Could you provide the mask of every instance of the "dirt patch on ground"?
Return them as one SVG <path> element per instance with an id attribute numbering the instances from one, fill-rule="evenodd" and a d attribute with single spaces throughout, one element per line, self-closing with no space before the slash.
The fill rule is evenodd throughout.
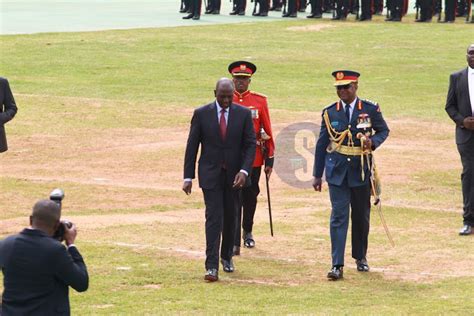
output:
<path id="1" fill-rule="evenodd" d="M 328 28 L 332 28 L 336 26 L 328 24 L 314 24 L 313 25 L 303 26 L 299 26 L 289 27 L 286 29 L 292 31 L 307 32 L 318 32 Z"/>
<path id="2" fill-rule="evenodd" d="M 61 135 L 61 144 L 52 143 L 50 135 L 12 136 L 10 151 L 3 155 L 0 170 L 2 177 L 21 180 L 26 183 L 43 184 L 50 187 L 57 183 L 68 183 L 71 188 L 67 200 L 69 209 L 90 210 L 93 214 L 68 216 L 78 225 L 84 237 L 92 242 L 98 233 L 122 225 L 148 225 L 152 223 L 166 224 L 168 228 L 160 237 L 160 246 L 152 244 L 153 236 L 160 232 L 152 231 L 148 241 L 144 235 L 125 243 L 114 239 L 107 242 L 137 250 L 148 247 L 175 256 L 201 260 L 204 254 L 203 226 L 204 216 L 201 194 L 196 180 L 193 195 L 187 198 L 181 190 L 183 158 L 188 125 L 178 127 L 120 129 L 82 131 L 78 134 Z M 414 175 L 433 171 L 460 172 L 460 163 L 454 140 L 454 130 L 452 125 L 403 119 L 389 121 L 391 132 L 390 138 L 375 154 L 384 185 L 384 205 L 430 211 L 460 211 L 459 204 L 448 201 L 434 202 L 409 193 L 418 183 Z M 330 209 L 327 191 L 317 195 L 311 188 L 293 188 L 274 173 L 271 183 L 276 235 L 270 238 L 267 226 L 257 231 L 257 248 L 253 250 L 243 249 L 244 255 L 250 259 L 273 261 L 317 266 L 318 274 L 323 275 L 328 267 L 319 263 L 330 262 L 328 217 Z M 430 254 L 422 253 L 419 248 L 400 248 L 384 250 L 387 244 L 372 244 L 370 248 L 373 272 L 382 274 L 384 278 L 420 282 L 474 275 L 464 267 L 470 266 L 472 259 L 461 254 L 443 254 L 430 261 Z M 306 121 L 310 118 L 319 118 L 318 113 L 282 111 L 278 109 L 273 129 L 276 135 L 293 121 Z M 0 222 L 0 234 L 5 235 L 17 232 L 29 223 L 26 215 L 19 212 L 17 216 Z M 416 234 L 416 230 L 427 229 L 413 222 L 411 228 L 392 232 L 401 238 L 412 238 L 414 243 L 425 243 Z M 256 216 L 256 223 L 266 223 L 268 218 L 263 180 L 260 202 Z M 12 201 L 22 203 L 24 209 L 31 209 L 31 199 L 12 195 L 12 200 L 0 202 L 4 209 L 9 209 Z M 294 28 L 293 31 L 318 31 L 331 26 L 320 24 Z M 452 227 L 436 227 L 437 234 L 444 233 L 448 239 L 453 237 Z M 371 232 L 385 239 L 382 228 L 373 226 Z M 434 182 L 428 190 L 442 193 L 443 187 Z M 242 280 L 260 284 L 273 284 L 271 280 Z M 153 211 L 156 204 L 168 206 L 164 211 Z M 383 258 L 400 258 L 397 263 L 386 263 Z M 104 213 L 114 209 L 123 209 L 120 214 Z M 307 175 L 311 176 L 312 161 L 308 161 Z M 93 106 L 101 107 L 100 100 L 93 100 Z M 200 238 L 185 238 L 192 233 Z M 421 267 L 419 262 L 430 262 Z M 184 231 L 190 228 L 196 231 Z M 350 269 L 355 266 L 348 263 Z"/>

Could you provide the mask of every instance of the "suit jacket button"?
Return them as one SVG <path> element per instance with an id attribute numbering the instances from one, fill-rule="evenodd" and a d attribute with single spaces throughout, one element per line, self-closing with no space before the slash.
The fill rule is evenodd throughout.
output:
<path id="1" fill-rule="evenodd" d="M 347 161 L 350 162 L 352 160 L 349 158 L 347 158 Z"/>

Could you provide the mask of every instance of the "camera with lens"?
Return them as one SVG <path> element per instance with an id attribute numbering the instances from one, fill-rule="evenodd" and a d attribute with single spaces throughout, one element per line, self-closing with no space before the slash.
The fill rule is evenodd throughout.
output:
<path id="1" fill-rule="evenodd" d="M 59 240 L 61 243 L 64 239 L 64 235 L 66 231 L 66 228 L 71 228 L 73 224 L 72 223 L 72 222 L 65 220 L 61 220 L 58 228 L 55 232 L 53 238 Z M 62 200 L 64 199 L 65 195 L 63 190 L 58 188 L 53 190 L 50 194 L 50 199 L 58 204 L 61 209 L 62 206 Z"/>

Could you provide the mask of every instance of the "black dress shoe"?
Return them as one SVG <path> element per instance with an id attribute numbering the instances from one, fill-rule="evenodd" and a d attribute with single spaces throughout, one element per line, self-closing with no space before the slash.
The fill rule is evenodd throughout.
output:
<path id="1" fill-rule="evenodd" d="M 239 256 L 240 254 L 240 246 L 234 246 L 233 249 L 233 255 L 235 256 Z"/>
<path id="2" fill-rule="evenodd" d="M 361 18 L 357 21 L 363 22 L 361 21 L 370 21 L 373 19 L 371 18 L 367 18 L 363 17 L 365 18 Z"/>
<path id="3" fill-rule="evenodd" d="M 218 280 L 218 270 L 216 269 L 207 269 L 206 274 L 205 272 L 204 280 L 211 282 L 219 281 Z"/>
<path id="4" fill-rule="evenodd" d="M 252 233 L 250 232 L 243 231 L 243 236 L 244 246 L 248 248 L 252 248 L 255 247 L 255 241 L 254 241 Z"/>
<path id="5" fill-rule="evenodd" d="M 214 10 L 209 14 L 218 15 L 220 14 L 220 10 Z"/>
<path id="6" fill-rule="evenodd" d="M 263 17 L 264 17 L 268 16 L 268 12 L 261 12 L 257 15 Z"/>
<path id="7" fill-rule="evenodd" d="M 401 22 L 401 18 L 393 18 L 395 17 L 391 18 L 385 19 L 385 21 L 392 22 Z"/>
<path id="8" fill-rule="evenodd" d="M 241 11 L 239 12 L 238 13 L 239 16 L 244 16 L 245 15 L 245 11 Z"/>
<path id="9" fill-rule="evenodd" d="M 182 8 L 184 9 L 180 9 L 179 12 L 180 13 L 185 13 L 189 10 L 186 8 Z"/>
<path id="10" fill-rule="evenodd" d="M 370 268 L 369 267 L 367 260 L 364 257 L 363 259 L 357 260 L 356 259 L 357 271 L 364 272 L 368 272 Z"/>
<path id="11" fill-rule="evenodd" d="M 205 12 L 205 14 L 210 14 L 215 10 L 210 9 L 206 9 Z"/>
<path id="12" fill-rule="evenodd" d="M 459 231 L 459 235 L 464 236 L 472 234 L 472 229 L 471 225 L 464 225 L 462 229 Z"/>
<path id="13" fill-rule="evenodd" d="M 190 14 L 188 15 L 181 18 L 183 19 L 192 19 L 194 16 L 194 14 Z"/>
<path id="14" fill-rule="evenodd" d="M 232 259 L 229 260 L 221 259 L 221 262 L 223 266 L 223 270 L 226 272 L 230 273 L 234 272 L 235 269 L 234 266 Z"/>
<path id="15" fill-rule="evenodd" d="M 418 19 L 416 20 L 415 21 L 415 22 L 424 23 L 429 23 L 433 20 L 429 19 Z"/>
<path id="16" fill-rule="evenodd" d="M 343 278 L 343 267 L 338 267 L 334 266 L 329 272 L 327 276 L 328 279 L 331 280 L 335 281 Z"/>
<path id="17" fill-rule="evenodd" d="M 228 14 L 231 15 L 236 15 L 239 13 L 236 11 L 232 11 Z"/>
<path id="18" fill-rule="evenodd" d="M 192 20 L 199 20 L 200 19 L 200 15 L 196 15 L 192 17 Z"/>

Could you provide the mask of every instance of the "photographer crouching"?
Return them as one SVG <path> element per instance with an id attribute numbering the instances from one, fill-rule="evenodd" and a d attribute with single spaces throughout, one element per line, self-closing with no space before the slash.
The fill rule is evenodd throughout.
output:
<path id="1" fill-rule="evenodd" d="M 30 221 L 30 227 L 17 234 L 0 241 L 0 267 L 4 276 L 4 290 L 0 307 L 0 316 L 19 315 L 70 315 L 70 308 L 68 290 L 69 285 L 79 292 L 87 291 L 89 279 L 86 266 L 80 253 L 74 244 L 77 234 L 76 225 L 65 221 L 60 221 L 61 213 L 61 201 L 65 194 L 60 190 L 56 189 L 51 194 L 51 200 L 40 200 L 34 205 Z M 67 248 L 60 242 L 64 240 Z"/>

